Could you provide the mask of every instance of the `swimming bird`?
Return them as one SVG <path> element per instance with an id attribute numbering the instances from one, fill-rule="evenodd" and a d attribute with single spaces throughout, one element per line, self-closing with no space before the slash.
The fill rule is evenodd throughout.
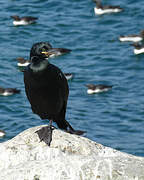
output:
<path id="1" fill-rule="evenodd" d="M 143 40 L 144 38 L 144 30 L 142 30 L 139 35 L 134 34 L 128 35 L 123 36 L 125 35 L 122 36 L 122 34 L 119 38 L 120 41 L 122 42 L 126 41 L 139 42 Z"/>
<path id="2" fill-rule="evenodd" d="M 123 10 L 124 9 L 119 6 L 115 6 L 107 5 L 103 6 L 100 0 L 92 0 L 96 3 L 96 7 L 94 7 L 94 10 L 95 14 L 102 15 L 102 14 L 111 13 L 117 13 L 123 11 Z"/>
<path id="3" fill-rule="evenodd" d="M 22 57 L 17 57 L 17 61 L 18 61 L 17 65 L 20 67 L 24 67 L 30 64 L 30 60 L 27 60 Z"/>
<path id="4" fill-rule="evenodd" d="M 20 93 L 20 90 L 19 90 L 15 88 L 6 88 L 0 87 L 0 95 L 5 96 L 7 96 L 15 94 Z"/>
<path id="5" fill-rule="evenodd" d="M 133 49 L 134 53 L 135 54 L 137 54 L 135 55 L 144 53 L 144 45 L 142 45 L 138 43 L 134 43 L 130 45 L 134 46 L 134 51 Z"/>
<path id="6" fill-rule="evenodd" d="M 92 84 L 88 84 L 86 85 L 88 88 L 87 93 L 90 94 L 98 93 L 102 92 L 107 91 L 112 88 L 112 85 L 106 85 L 100 84 L 96 85 Z"/>
<path id="7" fill-rule="evenodd" d="M 5 131 L 1 130 L 0 130 L 0 137 L 6 136 L 4 135 L 6 134 Z"/>
<path id="8" fill-rule="evenodd" d="M 33 45 L 30 51 L 30 63 L 25 69 L 24 73 L 24 77 L 25 91 L 28 99 L 31 105 L 32 110 L 35 114 L 39 115 L 41 119 L 49 119 L 49 125 L 40 129 L 40 130 L 36 131 L 40 139 L 40 141 L 44 141 L 49 147 L 52 140 L 52 131 L 53 129 L 52 124 L 53 120 L 61 130 L 62 129 L 70 133 L 80 135 L 84 133 L 84 131 L 76 130 L 74 130 L 70 124 L 66 121 L 65 116 L 69 91 L 68 83 L 62 71 L 56 66 L 50 63 L 49 63 L 48 59 L 50 55 L 49 52 L 49 43 L 47 42 L 38 42 Z"/>
<path id="9" fill-rule="evenodd" d="M 35 21 L 39 18 L 35 17 L 29 16 L 20 17 L 16 15 L 14 15 L 10 17 L 14 19 L 13 22 L 13 23 L 15 26 L 22 25 L 27 25 L 32 24 L 37 22 Z"/>
<path id="10" fill-rule="evenodd" d="M 71 73 L 64 73 L 65 76 L 67 80 L 69 80 L 73 78 L 73 74 Z"/>

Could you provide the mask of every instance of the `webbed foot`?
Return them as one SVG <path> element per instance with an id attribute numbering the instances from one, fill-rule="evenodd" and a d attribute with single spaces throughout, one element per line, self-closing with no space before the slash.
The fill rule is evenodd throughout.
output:
<path id="1" fill-rule="evenodd" d="M 40 143 L 42 141 L 44 141 L 49 147 L 52 140 L 52 132 L 54 129 L 54 127 L 50 125 L 48 126 L 43 127 L 35 132 L 36 133 L 37 133 L 40 139 Z"/>

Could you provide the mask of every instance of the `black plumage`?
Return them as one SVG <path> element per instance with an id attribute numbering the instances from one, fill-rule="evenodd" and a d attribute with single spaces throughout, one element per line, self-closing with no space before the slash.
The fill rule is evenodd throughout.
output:
<path id="1" fill-rule="evenodd" d="M 50 121 L 50 125 L 39 130 L 37 132 L 41 140 L 45 141 L 49 146 L 52 138 L 52 121 L 56 122 L 59 128 L 71 133 L 80 135 L 83 134 L 83 131 L 75 130 L 72 127 L 65 119 L 65 115 L 66 111 L 68 97 L 69 93 L 69 89 L 67 81 L 64 75 L 60 69 L 47 61 L 50 54 L 48 53 L 49 49 L 49 43 L 45 42 L 41 42 L 33 45 L 30 52 L 30 65 L 28 65 L 24 72 L 24 77 L 25 89 L 27 97 L 31 105 L 32 110 L 35 114 L 39 115 L 41 119 L 49 119 Z"/>

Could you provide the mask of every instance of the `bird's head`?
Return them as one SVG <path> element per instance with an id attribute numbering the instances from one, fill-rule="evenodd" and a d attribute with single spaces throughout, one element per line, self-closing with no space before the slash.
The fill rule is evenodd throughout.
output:
<path id="1" fill-rule="evenodd" d="M 17 21 L 21 20 L 20 19 L 20 17 L 16 15 L 12 15 L 14 16 L 9 16 L 12 18 Z"/>
<path id="2" fill-rule="evenodd" d="M 95 85 L 93 84 L 85 84 L 87 85 L 84 85 L 90 89 L 95 89 Z"/>
<path id="3" fill-rule="evenodd" d="M 36 56 L 38 56 L 42 58 L 48 58 L 50 54 L 49 55 L 49 50 L 53 47 L 47 42 L 37 42 L 39 43 L 35 43 L 32 47 L 30 53 L 30 60 L 31 58 L 31 57 Z"/>
<path id="4" fill-rule="evenodd" d="M 48 50 L 52 48 L 50 44 L 47 42 L 38 42 L 40 43 L 35 43 L 32 47 L 30 53 L 30 67 L 34 72 L 35 70 L 35 72 L 44 70 L 47 66 L 49 64 L 48 59 L 51 54 L 52 53 Z"/>

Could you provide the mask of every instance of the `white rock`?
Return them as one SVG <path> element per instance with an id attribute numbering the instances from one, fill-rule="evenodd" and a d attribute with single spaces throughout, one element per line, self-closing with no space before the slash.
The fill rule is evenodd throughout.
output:
<path id="1" fill-rule="evenodd" d="M 34 132 L 43 126 L 39 126 L 27 130 L 21 133 L 12 139 L 6 142 L 0 144 L 0 180 L 112 180 L 144 180 L 144 157 L 138 157 L 115 150 L 96 143 L 86 138 L 74 135 L 69 134 L 59 130 L 53 130 L 53 138 L 50 148 L 43 142 L 39 142 L 38 135 Z"/>

